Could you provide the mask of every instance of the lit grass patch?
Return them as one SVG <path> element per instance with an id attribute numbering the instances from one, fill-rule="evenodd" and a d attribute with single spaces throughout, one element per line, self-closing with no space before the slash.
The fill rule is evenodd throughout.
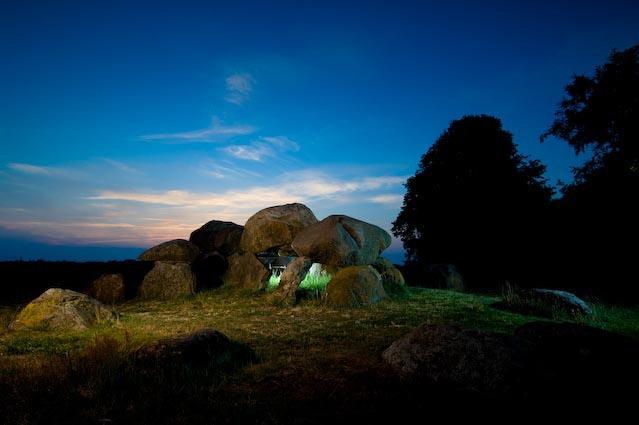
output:
<path id="1" fill-rule="evenodd" d="M 301 296 L 300 298 L 307 299 L 319 299 L 322 297 L 326 290 L 327 285 L 330 281 L 332 277 L 329 273 L 322 273 L 318 275 L 311 275 L 310 273 L 305 276 L 305 279 L 301 282 L 298 290 Z"/>
<path id="2" fill-rule="evenodd" d="M 266 289 L 267 292 L 271 292 L 275 290 L 279 285 L 281 274 L 276 274 L 274 273 L 270 276 Z"/>
<path id="3" fill-rule="evenodd" d="M 298 291 L 302 293 L 302 298 L 320 298 L 325 292 L 327 284 L 329 283 L 332 277 L 330 274 L 326 273 L 314 274 L 308 273 L 300 284 Z M 272 292 L 279 286 L 281 275 L 273 273 L 269 279 L 266 289 L 267 292 Z"/>
<path id="4" fill-rule="evenodd" d="M 304 280 L 300 284 L 299 288 L 304 290 L 319 291 L 324 292 L 327 285 L 330 281 L 332 277 L 330 274 L 326 274 L 316 275 L 307 274 Z"/>

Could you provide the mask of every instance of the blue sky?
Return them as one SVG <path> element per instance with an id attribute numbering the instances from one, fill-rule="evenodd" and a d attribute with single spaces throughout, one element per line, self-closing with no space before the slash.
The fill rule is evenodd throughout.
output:
<path id="1" fill-rule="evenodd" d="M 188 234 L 211 218 L 244 222 L 252 213 L 266 206 L 297 201 L 309 205 L 320 219 L 334 213 L 350 214 L 389 229 L 400 208 L 405 178 L 413 173 L 421 156 L 453 119 L 475 112 L 500 116 L 523 153 L 542 160 L 548 167 L 548 179 L 570 181 L 570 167 L 580 163 L 563 142 L 550 140 L 540 145 L 539 136 L 550 123 L 565 86 L 574 73 L 588 73 L 605 60 L 611 48 L 624 49 L 639 41 L 639 6 L 630 2 L 380 2 L 99 2 L 95 1 L 61 2 L 4 1 L 0 8 L 0 237 L 48 244 L 141 247 Z M 0 257 L 20 257 L 19 245 L 4 244 Z"/>

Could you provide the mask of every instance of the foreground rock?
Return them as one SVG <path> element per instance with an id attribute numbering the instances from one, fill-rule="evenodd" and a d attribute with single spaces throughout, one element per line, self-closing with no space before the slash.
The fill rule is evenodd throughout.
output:
<path id="1" fill-rule="evenodd" d="M 176 263 L 170 262 L 156 261 L 152 270 L 146 274 L 139 289 L 139 297 L 145 299 L 170 299 L 195 293 L 196 285 L 196 275 L 192 272 L 190 264 L 181 262 Z"/>
<path id="2" fill-rule="evenodd" d="M 202 253 L 207 254 L 216 252 L 225 257 L 232 255 L 238 252 L 241 238 L 244 227 L 231 222 L 213 220 L 208 222 L 198 229 L 192 232 L 189 239 L 190 242 L 197 246 Z"/>
<path id="3" fill-rule="evenodd" d="M 380 273 L 384 290 L 390 295 L 405 295 L 408 291 L 404 278 L 401 272 L 388 260 L 380 256 L 371 266 Z"/>
<path id="4" fill-rule="evenodd" d="M 245 225 L 240 244 L 242 251 L 256 254 L 264 251 L 273 250 L 277 251 L 280 248 L 289 246 L 297 234 L 303 229 L 310 225 L 317 223 L 317 219 L 311 210 L 303 204 L 295 203 L 278 206 L 270 207 L 258 212 L 249 218 Z"/>
<path id="5" fill-rule="evenodd" d="M 125 296 L 125 288 L 123 275 L 119 273 L 113 274 L 104 274 L 92 282 L 89 289 L 89 295 L 101 302 L 108 304 L 113 304 L 124 300 Z"/>
<path id="6" fill-rule="evenodd" d="M 297 234 L 292 243 L 293 248 L 299 256 L 305 256 L 318 263 L 342 267 L 367 265 L 372 264 L 391 243 L 391 237 L 386 231 L 374 225 L 343 215 L 332 215 L 317 223 L 306 228 Z"/>
<path id="7" fill-rule="evenodd" d="M 575 295 L 569 292 L 559 290 L 541 289 L 533 289 L 529 290 L 521 290 L 520 295 L 521 301 L 546 310 L 552 313 L 559 312 L 563 312 L 573 316 L 584 315 L 588 316 L 592 315 L 592 311 L 586 302 Z"/>
<path id="8" fill-rule="evenodd" d="M 191 263 L 196 260 L 199 254 L 199 249 L 195 245 L 188 241 L 181 239 L 177 239 L 165 242 L 144 251 L 139 257 L 139 259 L 145 261 L 158 261 Z"/>
<path id="9" fill-rule="evenodd" d="M 24 307 L 10 325 L 10 329 L 17 330 L 25 329 L 60 330 L 84 330 L 95 324 L 116 320 L 118 316 L 113 309 L 86 295 L 74 291 L 56 288 L 51 288 Z"/>
<path id="10" fill-rule="evenodd" d="M 402 377 L 418 381 L 424 380 L 430 382 L 467 390 L 488 393 L 506 394 L 519 385 L 518 378 L 521 374 L 519 363 L 519 350 L 514 347 L 512 339 L 508 336 L 472 330 L 463 330 L 453 326 L 424 324 L 395 342 L 383 352 L 382 358 L 396 370 Z"/>
<path id="11" fill-rule="evenodd" d="M 626 389 L 635 384 L 639 376 L 639 368 L 635 362 L 639 352 L 639 343 L 630 338 L 588 326 L 570 323 L 532 322 L 522 326 L 512 335 L 461 329 L 453 326 L 424 324 L 395 342 L 383 352 L 382 358 L 404 378 L 414 382 L 428 384 L 442 384 L 458 390 L 475 391 L 487 395 L 522 398 L 542 398 L 550 400 L 582 400 L 590 399 L 600 402 L 604 397 L 617 401 L 629 396 Z"/>
<path id="12" fill-rule="evenodd" d="M 253 291 L 258 291 L 266 288 L 267 283 L 271 274 L 269 270 L 260 262 L 254 254 L 247 253 L 235 254 L 228 258 L 228 271 L 223 275 L 224 284 L 233 287 L 247 289 Z"/>
<path id="13" fill-rule="evenodd" d="M 159 365 L 179 365 L 183 367 L 197 368 L 208 367 L 224 368 L 239 363 L 243 363 L 254 359 L 256 355 L 247 347 L 233 341 L 215 329 L 202 329 L 195 332 L 171 338 L 162 339 L 157 342 L 143 346 L 132 354 L 136 366 L 148 366 L 155 369 Z"/>
<path id="14" fill-rule="evenodd" d="M 296 291 L 310 270 L 313 263 L 310 259 L 303 257 L 297 257 L 290 263 L 281 275 L 279 285 L 275 294 L 277 298 L 285 302 L 292 303 L 296 301 Z"/>
<path id="15" fill-rule="evenodd" d="M 353 266 L 340 269 L 333 276 L 326 289 L 326 300 L 329 305 L 340 307 L 350 307 L 369 306 L 375 304 L 388 297 L 382 284 L 381 277 L 377 271 L 370 266 Z"/>

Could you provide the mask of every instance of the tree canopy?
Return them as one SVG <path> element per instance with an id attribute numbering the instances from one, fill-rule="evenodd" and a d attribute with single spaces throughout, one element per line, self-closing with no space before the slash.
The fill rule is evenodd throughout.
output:
<path id="1" fill-rule="evenodd" d="M 545 168 L 538 160 L 531 160 L 517 152 L 511 133 L 503 129 L 500 119 L 491 116 L 477 115 L 455 120 L 422 157 L 416 174 L 408 179 L 402 209 L 393 224 L 393 233 L 403 241 L 408 263 L 421 264 L 447 263 L 456 265 L 467 273 L 476 274 L 481 269 L 498 267 L 513 275 L 524 257 L 537 245 L 539 217 L 548 205 L 553 194 L 544 177 Z"/>
<path id="2" fill-rule="evenodd" d="M 610 195 L 609 190 L 621 185 L 625 186 L 631 179 L 635 184 L 639 173 L 639 44 L 625 50 L 612 52 L 607 63 L 597 67 L 592 77 L 580 75 L 574 77 L 571 83 L 566 86 L 566 96 L 558 108 L 555 119 L 548 131 L 542 135 L 542 141 L 551 135 L 564 140 L 579 153 L 592 150 L 592 158 L 582 167 L 575 169 L 575 182 L 564 190 L 570 196 L 578 192 L 595 194 L 601 188 Z"/>

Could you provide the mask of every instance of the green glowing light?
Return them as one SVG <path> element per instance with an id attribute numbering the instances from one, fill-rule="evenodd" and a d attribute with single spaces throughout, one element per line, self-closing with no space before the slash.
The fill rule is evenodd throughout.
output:
<path id="1" fill-rule="evenodd" d="M 330 274 L 323 272 L 319 274 L 314 274 L 308 273 L 300 284 L 299 289 L 305 291 L 321 293 L 325 291 L 327 285 L 330 281 L 332 277 Z M 281 273 L 273 273 L 269 279 L 266 290 L 269 292 L 274 291 L 279 285 Z"/>

